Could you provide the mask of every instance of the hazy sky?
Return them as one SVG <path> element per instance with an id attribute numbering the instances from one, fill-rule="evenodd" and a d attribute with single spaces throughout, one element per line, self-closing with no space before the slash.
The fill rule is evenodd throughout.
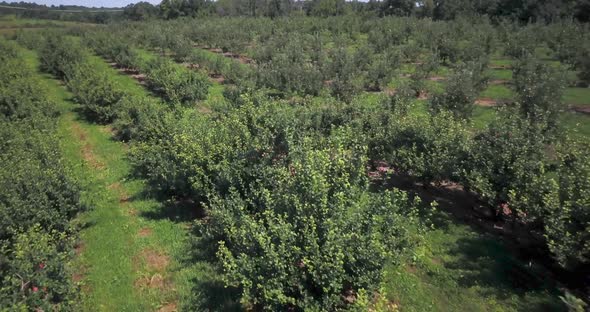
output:
<path id="1" fill-rule="evenodd" d="M 39 4 L 50 5 L 77 5 L 89 7 L 123 7 L 131 3 L 136 3 L 141 1 L 145 1 L 149 2 L 153 4 L 157 4 L 161 2 L 161 0 L 27 0 L 22 1 L 29 2 L 34 2 Z M 9 0 L 6 2 L 14 2 Z"/>

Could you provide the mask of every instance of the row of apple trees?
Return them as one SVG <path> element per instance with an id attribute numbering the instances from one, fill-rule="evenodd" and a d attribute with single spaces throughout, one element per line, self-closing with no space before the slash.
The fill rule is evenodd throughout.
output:
<path id="1" fill-rule="evenodd" d="M 399 191 L 390 191 L 380 194 L 371 193 L 365 169 L 369 150 L 352 129 L 344 125 L 332 130 L 330 125 L 341 119 L 328 107 L 293 107 L 285 101 L 275 102 L 261 94 L 242 94 L 239 101 L 226 111 L 203 115 L 190 106 L 169 105 L 141 96 L 128 95 L 116 101 L 110 101 L 107 93 L 100 93 L 90 88 L 77 88 L 79 83 L 67 73 L 90 58 L 76 39 L 61 36 L 52 47 L 52 39 L 48 39 L 47 48 L 42 49 L 43 63 L 46 69 L 63 78 L 76 95 L 76 100 L 88 108 L 83 99 L 97 94 L 114 114 L 108 119 L 94 119 L 100 122 L 113 121 L 120 136 L 130 141 L 132 146 L 130 156 L 138 176 L 146 179 L 155 190 L 172 197 L 192 200 L 206 206 L 207 218 L 199 221 L 196 234 L 204 244 L 199 250 L 217 262 L 227 287 L 242 289 L 242 305 L 277 310 L 292 308 L 331 310 L 345 308 L 366 309 L 373 291 L 378 288 L 385 265 L 392 263 L 402 264 L 412 256 L 425 228 L 418 201 Z M 106 74 L 104 82 L 93 78 L 95 88 L 112 83 L 112 79 Z M 66 56 L 76 48 L 81 60 Z M 334 108 L 340 107 L 341 102 L 333 101 Z"/>
<path id="2" fill-rule="evenodd" d="M 78 290 L 71 279 L 73 273 L 70 266 L 77 231 L 71 220 L 84 208 L 80 201 L 80 186 L 61 154 L 56 134 L 58 110 L 43 87 L 34 69 L 25 60 L 23 50 L 13 42 L 0 39 L 0 126 L 0 309 L 14 311 L 55 310 L 66 311 L 74 309 L 74 303 L 78 296 Z"/>
<path id="3" fill-rule="evenodd" d="M 415 85 L 401 85 L 393 95 L 384 95 L 377 106 L 363 102 L 362 96 L 341 101 L 341 97 L 302 98 L 295 103 L 247 88 L 228 95 L 229 109 L 202 114 L 190 107 L 162 105 L 156 101 L 135 97 L 125 97 L 124 111 L 113 118 L 120 132 L 132 142 L 131 158 L 138 176 L 146 179 L 154 189 L 172 197 L 191 200 L 204 205 L 207 217 L 198 221 L 195 237 L 204 244 L 197 249 L 218 262 L 226 286 L 240 290 L 242 305 L 257 309 L 281 310 L 285 309 L 306 310 L 366 309 L 368 294 L 377 289 L 386 263 L 404 263 L 419 243 L 425 220 L 421 205 L 400 191 L 370 192 L 367 171 L 373 161 L 386 161 L 390 170 L 413 177 L 426 185 L 446 181 L 458 182 L 494 212 L 497 219 L 516 223 L 543 237 L 543 247 L 565 268 L 574 271 L 588 268 L 590 254 L 589 237 L 590 163 L 587 144 L 566 137 L 558 122 L 563 81 L 556 69 L 523 52 L 514 67 L 515 102 L 498 111 L 496 119 L 483 129 L 473 129 L 470 121 L 476 96 L 485 84 L 484 65 L 478 58 L 454 63 L 444 89 L 428 101 L 429 114 L 416 114 Z M 344 63 L 333 70 L 345 73 L 350 66 Z M 349 50 L 336 48 L 328 52 L 348 55 Z M 302 79 L 311 75 L 299 72 Z M 300 57 L 292 54 L 286 60 Z M 433 66 L 445 60 L 436 59 Z"/>

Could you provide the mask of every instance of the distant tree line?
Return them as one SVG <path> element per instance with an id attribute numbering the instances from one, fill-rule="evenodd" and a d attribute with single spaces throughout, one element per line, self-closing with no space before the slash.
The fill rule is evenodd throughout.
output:
<path id="1" fill-rule="evenodd" d="M 7 15 L 14 15 L 21 18 L 31 18 L 82 22 L 99 23 L 107 23 L 111 21 L 124 18 L 121 9 L 105 8 L 89 8 L 81 6 L 67 5 L 53 6 L 49 6 L 25 2 L 9 2 L 2 1 L 0 4 L 0 16 Z"/>
<path id="2" fill-rule="evenodd" d="M 461 0 L 371 0 L 367 2 L 338 0 L 168 0 L 164 0 L 158 5 L 143 1 L 123 7 L 123 12 L 112 9 L 105 9 L 98 12 L 94 9 L 78 6 L 48 6 L 24 2 L 12 3 L 0 2 L 0 15 L 12 14 L 22 17 L 101 23 L 106 23 L 114 20 L 127 19 L 139 21 L 157 18 L 168 19 L 216 15 L 223 16 L 257 16 L 276 17 L 293 15 L 330 16 L 353 14 L 373 16 L 413 16 L 424 17 L 440 20 L 449 20 L 464 16 L 486 15 L 495 18 L 507 18 L 524 22 L 549 22 L 559 19 L 573 18 L 584 23 L 590 21 L 590 0 L 481 0 L 477 1 Z M 14 9 L 9 7 L 24 8 L 26 9 Z"/>
<path id="3" fill-rule="evenodd" d="M 216 1 L 206 0 L 163 0 L 160 5 L 155 6 L 147 2 L 141 2 L 127 6 L 124 11 L 125 17 L 134 20 L 142 20 L 154 18 L 172 19 L 184 16 L 193 17 L 207 15 L 236 16 L 261 16 L 274 17 L 301 14 L 316 16 L 331 16 L 355 13 L 367 15 L 386 16 L 391 15 L 428 17 L 439 20 L 449 20 L 462 16 L 485 15 L 498 18 L 509 18 L 525 22 L 534 21 L 544 21 L 548 22 L 558 19 L 573 18 L 586 23 L 590 18 L 590 0 L 481 0 L 477 1 L 463 0 L 372 0 L 368 2 L 337 0 L 221 0 Z"/>

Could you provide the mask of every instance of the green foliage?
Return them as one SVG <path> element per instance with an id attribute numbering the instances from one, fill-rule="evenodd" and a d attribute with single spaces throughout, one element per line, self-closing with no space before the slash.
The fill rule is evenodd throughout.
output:
<path id="1" fill-rule="evenodd" d="M 0 174 L 0 212 L 1 216 L 0 238 L 5 238 L 20 227 L 27 228 L 38 222 L 45 229 L 65 230 L 69 221 L 80 209 L 78 198 L 79 189 L 62 162 L 55 138 L 46 133 L 51 127 L 47 129 L 38 129 L 33 125 L 29 125 L 27 120 L 20 123 L 4 123 L 0 135 L 3 143 L 0 147 L 0 158 L 3 165 Z M 52 121 L 39 118 L 36 122 L 52 124 Z"/>
<path id="2" fill-rule="evenodd" d="M 430 76 L 432 72 L 436 71 L 440 65 L 438 59 L 434 55 L 430 55 L 425 62 L 418 64 L 415 71 L 410 76 L 411 81 L 410 86 L 414 91 L 416 95 L 420 95 L 426 89 L 425 80 Z"/>
<path id="3" fill-rule="evenodd" d="M 376 159 L 382 159 L 390 163 L 396 171 L 413 176 L 426 183 L 435 182 L 441 182 L 445 180 L 455 180 L 459 177 L 460 169 L 459 165 L 466 156 L 469 149 L 469 136 L 465 126 L 462 122 L 456 120 L 449 114 L 442 114 L 431 116 L 398 115 L 393 113 L 385 125 L 381 123 L 374 127 L 381 127 L 385 126 L 383 130 L 377 129 L 378 133 L 375 137 L 373 145 L 375 150 L 371 153 L 376 154 Z"/>
<path id="4" fill-rule="evenodd" d="M 34 115 L 42 115 L 51 116 L 57 114 L 53 104 L 43 97 L 43 91 L 39 86 L 38 82 L 35 78 L 33 73 L 20 58 L 16 58 L 20 50 L 11 42 L 0 40 L 0 72 L 2 72 L 0 79 L 0 119 L 15 120 L 31 117 Z"/>
<path id="5" fill-rule="evenodd" d="M 574 269 L 582 265 L 590 263 L 590 213 L 588 209 L 590 202 L 590 150 L 588 146 L 573 142 L 569 142 L 558 151 L 557 181 L 551 180 L 558 191 L 553 193 L 551 197 L 545 198 L 548 208 L 545 220 L 545 230 L 549 248 L 559 263 L 568 268 Z"/>
<path id="6" fill-rule="evenodd" d="M 69 266 L 72 256 L 73 240 L 66 233 L 54 231 L 48 232 L 39 225 L 33 225 L 23 232 L 16 234 L 13 245 L 9 248 L 5 244 L 0 245 L 0 271 L 2 275 L 0 282 L 0 306 L 13 310 L 49 310 L 74 311 L 75 302 L 79 299 L 78 290 L 71 280 L 73 272 Z"/>
<path id="7" fill-rule="evenodd" d="M 510 208 L 515 212 L 525 212 L 521 216 L 535 217 L 541 214 L 543 207 L 541 194 L 547 190 L 539 189 L 539 184 L 544 178 L 546 167 L 544 163 L 544 139 L 537 129 L 521 118 L 512 110 L 506 109 L 486 129 L 475 136 L 469 157 L 464 166 L 464 185 L 475 192 L 491 206 L 499 209 L 502 204 L 515 202 L 515 207 Z M 516 204 L 517 200 L 521 202 L 528 198 L 528 205 L 521 207 Z"/>
<path id="8" fill-rule="evenodd" d="M 159 101 L 144 97 L 125 96 L 116 104 L 116 117 L 114 123 L 114 127 L 117 131 L 117 138 L 123 141 L 149 141 L 155 138 L 163 136 L 167 130 L 164 126 L 165 125 L 163 120 L 168 113 L 168 107 Z"/>
<path id="9" fill-rule="evenodd" d="M 587 305 L 583 300 L 576 297 L 570 293 L 571 292 L 566 291 L 565 296 L 560 296 L 561 300 L 565 303 L 568 308 L 568 312 L 584 312 L 585 308 Z"/>
<path id="10" fill-rule="evenodd" d="M 388 0 L 383 2 L 381 10 L 381 15 L 387 15 L 408 16 L 412 14 L 416 8 L 416 2 L 412 0 Z"/>
<path id="11" fill-rule="evenodd" d="M 23 46 L 29 49 L 38 49 L 40 48 L 40 44 L 44 41 L 42 32 L 31 31 L 19 30 L 16 34 L 16 41 L 17 41 L 19 45 Z"/>
<path id="12" fill-rule="evenodd" d="M 150 3 L 148 2 L 142 1 L 137 3 L 126 6 L 124 10 L 124 14 L 126 18 L 137 21 L 146 20 L 156 17 L 158 14 L 158 8 Z"/>
<path id="13" fill-rule="evenodd" d="M 345 300 L 354 301 L 357 293 L 365 289 L 375 289 L 380 278 L 386 261 L 400 262 L 415 243 L 411 230 L 418 225 L 415 202 L 411 202 L 403 192 L 395 191 L 376 196 L 365 192 L 366 184 L 353 181 L 365 175 L 359 169 L 357 155 L 337 144 L 331 147 L 310 150 L 305 144 L 291 155 L 292 161 L 289 166 L 264 170 L 262 185 L 255 188 L 244 198 L 234 191 L 225 199 L 218 198 L 212 201 L 210 207 L 210 235 L 222 238 L 217 254 L 224 268 L 224 279 L 228 285 L 241 286 L 243 305 L 269 310 L 285 309 L 308 310 L 329 310 L 350 308 Z"/>
<path id="14" fill-rule="evenodd" d="M 40 87 L 38 78 L 21 56 L 22 51 L 19 47 L 0 41 L 1 58 L 0 69 L 7 74 L 0 79 L 0 106 L 2 113 L 0 123 L 0 307 L 9 310 L 56 310 L 67 311 L 72 310 L 78 293 L 72 282 L 68 265 L 71 258 L 73 227 L 70 222 L 83 208 L 80 202 L 80 188 L 63 160 L 55 133 L 56 121 L 55 105 L 48 101 L 46 91 Z"/>
<path id="15" fill-rule="evenodd" d="M 120 101 L 123 96 L 124 92 L 117 87 L 114 81 L 110 78 L 109 74 L 99 70 L 94 66 L 88 63 L 82 63 L 73 70 L 67 82 L 68 86 L 74 95 L 77 102 L 83 105 L 86 114 L 90 119 L 100 123 L 107 123 L 112 121 L 115 116 L 115 110 L 114 106 Z"/>
<path id="16" fill-rule="evenodd" d="M 259 52 L 256 59 L 259 67 L 258 72 L 258 85 L 265 86 L 285 92 L 300 94 L 318 95 L 322 87 L 323 81 L 323 76 L 319 68 L 316 67 L 307 53 L 303 48 L 304 38 L 297 36 L 288 39 L 284 38 L 279 39 L 271 45 Z"/>
<path id="17" fill-rule="evenodd" d="M 344 8 L 345 2 L 342 0 L 314 0 L 311 4 L 309 12 L 309 15 L 325 17 L 332 16 L 340 15 L 344 12 Z"/>
<path id="18" fill-rule="evenodd" d="M 374 55 L 371 59 L 371 63 L 368 68 L 367 73 L 367 78 L 365 84 L 365 88 L 372 90 L 383 90 L 394 77 L 401 64 L 401 56 L 396 51 L 387 53 Z"/>
<path id="19" fill-rule="evenodd" d="M 350 102 L 354 94 L 358 93 L 361 89 L 363 85 L 362 77 L 359 72 L 359 68 L 356 61 L 355 56 L 344 47 L 340 47 L 331 52 L 331 62 L 329 65 L 329 71 L 332 78 L 329 84 L 333 96 L 346 102 Z"/>
<path id="20" fill-rule="evenodd" d="M 590 46 L 586 47 L 586 48 L 579 50 L 576 64 L 578 69 L 579 69 L 578 77 L 586 86 L 590 86 Z"/>
<path id="21" fill-rule="evenodd" d="M 563 92 L 565 80 L 562 73 L 555 69 L 534 59 L 528 58 L 520 61 L 516 66 L 513 73 L 514 79 L 514 83 L 517 95 L 516 99 L 520 106 L 520 111 L 521 115 L 535 125 L 545 128 L 544 131 L 553 131 L 557 126 L 558 114 L 562 110 L 561 99 Z"/>
<path id="22" fill-rule="evenodd" d="M 446 85 L 444 93 L 435 95 L 430 102 L 431 108 L 435 111 L 439 111 L 446 110 L 451 112 L 456 118 L 468 119 L 472 116 L 475 102 L 479 94 L 483 89 L 486 84 L 486 79 L 483 75 L 483 70 L 485 67 L 476 63 L 475 64 L 461 65 L 455 71 L 449 78 Z"/>
<path id="23" fill-rule="evenodd" d="M 196 101 L 205 99 L 207 95 L 210 83 L 207 77 L 201 73 L 195 71 L 191 71 L 180 67 L 169 60 L 162 58 L 158 58 L 146 65 L 148 70 L 147 77 L 148 83 L 153 90 L 162 94 L 167 101 L 183 104 L 189 106 L 194 105 Z"/>
<path id="24" fill-rule="evenodd" d="M 76 40 L 75 38 L 56 34 L 47 33 L 45 36 L 45 41 L 40 50 L 41 65 L 44 70 L 49 72 L 61 79 L 68 78 L 68 75 L 72 73 L 74 68 L 85 59 L 87 53 Z"/>
<path id="25" fill-rule="evenodd" d="M 84 43 L 90 47 L 98 54 L 106 58 L 115 62 L 119 66 L 125 68 L 138 68 L 142 66 L 141 61 L 136 51 L 132 48 L 130 44 L 121 38 L 112 36 L 112 34 L 101 31 L 96 31 L 92 32 L 88 32 L 84 33 Z"/>

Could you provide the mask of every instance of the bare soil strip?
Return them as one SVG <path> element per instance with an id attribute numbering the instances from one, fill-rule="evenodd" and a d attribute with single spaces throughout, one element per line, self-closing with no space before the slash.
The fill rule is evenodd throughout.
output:
<path id="1" fill-rule="evenodd" d="M 573 106 L 569 109 L 572 111 L 579 113 L 586 114 L 590 114 L 590 104 L 588 104 L 584 106 Z"/>

